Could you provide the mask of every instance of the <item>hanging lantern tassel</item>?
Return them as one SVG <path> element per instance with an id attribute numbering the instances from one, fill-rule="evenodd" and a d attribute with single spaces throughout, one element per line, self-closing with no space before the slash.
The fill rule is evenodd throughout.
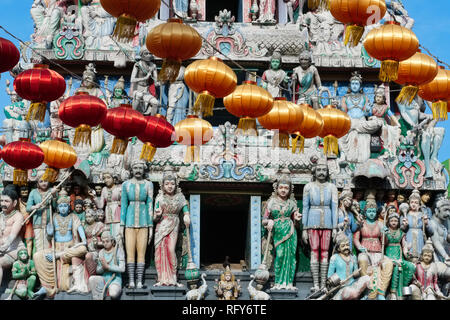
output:
<path id="1" fill-rule="evenodd" d="M 137 20 L 131 16 L 126 14 L 122 14 L 117 20 L 113 35 L 113 38 L 118 41 L 125 41 L 129 42 L 133 39 L 135 35 L 135 31 L 137 23 Z"/>
<path id="2" fill-rule="evenodd" d="M 158 75 L 158 81 L 162 82 L 166 82 L 169 81 L 172 83 L 176 81 L 181 65 L 181 61 L 179 60 L 169 59 L 165 59 L 163 62 L 162 67 Z"/>
<path id="3" fill-rule="evenodd" d="M 49 167 L 48 167 L 45 172 L 43 176 L 42 175 L 42 180 L 47 181 L 51 183 L 54 183 L 57 179 L 58 173 L 59 175 L 59 170 Z"/>
<path id="4" fill-rule="evenodd" d="M 88 125 L 82 125 L 78 127 L 77 126 L 74 137 L 73 144 L 75 146 L 79 145 L 80 143 L 84 144 L 88 144 L 91 145 L 91 133 L 92 131 L 90 126 Z"/>
<path id="5" fill-rule="evenodd" d="M 326 155 L 330 155 L 334 154 L 336 157 L 338 154 L 338 140 L 335 136 L 329 135 L 325 137 L 323 141 L 324 150 L 324 154 Z"/>
<path id="6" fill-rule="evenodd" d="M 46 110 L 47 105 L 43 102 L 32 102 L 30 106 L 26 117 L 26 121 L 35 120 L 39 120 L 40 122 L 44 122 Z"/>
<path id="7" fill-rule="evenodd" d="M 188 163 L 195 162 L 199 162 L 200 160 L 200 150 L 199 146 L 195 146 L 195 145 L 193 146 L 188 146 L 185 157 L 185 162 Z"/>
<path id="8" fill-rule="evenodd" d="M 289 135 L 285 133 L 281 132 L 277 133 L 276 133 L 273 138 L 273 142 L 272 145 L 274 149 L 276 147 L 289 149 Z"/>
<path id="9" fill-rule="evenodd" d="M 212 116 L 213 114 L 213 110 L 215 99 L 215 97 L 211 95 L 208 91 L 203 91 L 203 92 L 199 94 L 197 98 L 193 108 L 193 112 L 199 114 L 197 113 L 201 111 L 204 117 Z"/>
<path id="10" fill-rule="evenodd" d="M 385 60 L 383 61 L 382 61 L 379 75 L 379 79 L 383 82 L 389 82 L 394 81 L 398 79 L 398 76 L 399 62 L 394 60 Z"/>
<path id="11" fill-rule="evenodd" d="M 123 155 L 125 153 L 128 143 L 128 139 L 125 138 L 125 139 L 115 137 L 113 143 L 111 150 L 111 153 Z"/>
<path id="12" fill-rule="evenodd" d="M 445 101 L 440 101 L 442 100 L 435 102 L 432 103 L 432 107 L 433 119 L 437 120 L 438 121 L 446 120 L 448 119 L 447 110 L 448 103 Z"/>
<path id="13" fill-rule="evenodd" d="M 408 85 L 403 87 L 399 95 L 396 99 L 395 101 L 400 104 L 403 104 L 410 105 L 417 94 L 419 90 L 419 88 L 415 86 Z"/>
<path id="14" fill-rule="evenodd" d="M 358 45 L 363 35 L 364 31 L 364 27 L 357 25 L 349 25 L 346 27 L 345 34 L 344 43 L 346 46 L 349 42 L 351 47 L 354 47 Z"/>
<path id="15" fill-rule="evenodd" d="M 299 149 L 299 153 L 303 153 L 304 151 L 304 145 L 305 139 L 302 135 L 298 134 L 296 134 L 295 138 L 292 139 L 292 153 L 296 153 L 297 148 Z"/>
<path id="16" fill-rule="evenodd" d="M 13 174 L 13 182 L 14 184 L 19 186 L 23 186 L 27 185 L 28 177 L 27 171 L 26 170 L 18 169 L 14 169 Z"/>
<path id="17" fill-rule="evenodd" d="M 245 118 L 240 118 L 238 126 L 238 129 L 242 130 L 242 132 L 246 135 L 258 135 L 256 128 L 256 119 L 248 117 L 243 117 Z"/>
<path id="18" fill-rule="evenodd" d="M 157 149 L 150 143 L 145 143 L 143 146 L 140 157 L 140 159 L 144 159 L 149 162 L 153 160 L 155 154 Z"/>

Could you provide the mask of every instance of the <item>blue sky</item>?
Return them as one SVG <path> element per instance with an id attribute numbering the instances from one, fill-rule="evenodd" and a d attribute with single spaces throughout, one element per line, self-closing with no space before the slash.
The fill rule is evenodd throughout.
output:
<path id="1" fill-rule="evenodd" d="M 446 63 L 450 64 L 450 20 L 448 15 L 450 11 L 450 0 L 436 0 L 432 1 L 418 0 L 402 0 L 410 14 L 415 20 L 415 25 L 413 30 L 419 38 L 421 44 Z M 28 42 L 33 31 L 33 22 L 30 15 L 30 10 L 33 0 L 0 0 L 1 5 L 0 10 L 0 24 L 21 39 Z M 449 131 L 444 138 L 444 142 L 439 155 L 439 159 L 443 161 L 450 158 L 450 147 L 448 147 L 450 140 L 450 120 L 442 122 L 438 125 L 444 127 Z M 12 83 L 12 79 L 8 74 L 4 73 L 0 81 L 0 106 L 4 107 L 5 105 L 9 104 L 9 98 L 5 91 L 5 80 L 9 78 Z M 11 40 L 18 46 L 18 42 L 13 39 L 2 30 L 0 30 L 0 36 Z M 0 112 L 0 123 L 2 123 L 4 118 L 3 112 Z"/>

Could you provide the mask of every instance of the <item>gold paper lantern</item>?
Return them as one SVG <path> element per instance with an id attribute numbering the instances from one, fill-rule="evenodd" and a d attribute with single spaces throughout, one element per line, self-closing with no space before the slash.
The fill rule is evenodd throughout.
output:
<path id="1" fill-rule="evenodd" d="M 190 89 L 199 94 L 194 105 L 193 112 L 197 114 L 200 110 L 204 117 L 212 116 L 215 98 L 222 98 L 230 94 L 235 90 L 237 83 L 237 77 L 233 70 L 216 57 L 210 57 L 209 59 L 203 60 L 198 60 L 192 63 L 186 68 L 184 80 Z"/>
<path id="2" fill-rule="evenodd" d="M 40 144 L 39 147 L 43 150 L 44 154 L 44 162 L 48 167 L 45 172 L 42 178 L 43 180 L 51 182 L 55 182 L 57 178 L 60 169 L 66 169 L 71 167 L 76 164 L 77 159 L 77 155 L 75 151 L 71 146 L 64 142 L 60 139 L 56 140 L 48 140 Z"/>
<path id="3" fill-rule="evenodd" d="M 299 125 L 292 133 L 292 151 L 294 154 L 298 148 L 300 153 L 304 151 L 304 142 L 305 138 L 313 138 L 317 136 L 321 133 L 324 123 L 321 114 L 314 110 L 312 106 L 308 104 L 301 104 L 296 107 L 301 109 L 303 113 L 303 121 Z"/>
<path id="4" fill-rule="evenodd" d="M 240 129 L 245 133 L 250 130 L 256 132 L 256 118 L 263 116 L 268 113 L 273 108 L 274 100 L 268 91 L 256 85 L 256 82 L 250 81 L 246 81 L 241 85 L 236 87 L 233 93 L 225 97 L 223 101 L 226 108 L 233 115 L 240 118 L 238 126 L 238 129 Z"/>
<path id="5" fill-rule="evenodd" d="M 297 107 L 294 103 L 286 101 L 286 98 L 280 97 L 276 97 L 273 106 L 270 112 L 263 116 L 258 118 L 259 123 L 265 128 L 269 130 L 278 130 L 278 134 L 275 135 L 273 139 L 273 147 L 278 146 L 281 148 L 289 149 L 289 133 L 294 132 L 303 120 L 303 113 L 302 109 Z"/>
<path id="6" fill-rule="evenodd" d="M 450 99 L 450 70 L 445 70 L 444 68 L 440 67 L 436 76 L 432 81 L 424 85 L 420 86 L 419 92 L 419 96 L 423 99 L 432 102 L 432 106 L 433 118 L 436 120 L 447 120 L 447 110 L 448 104 L 447 100 Z"/>
<path id="7" fill-rule="evenodd" d="M 396 99 L 396 102 L 402 104 L 411 104 L 414 98 L 417 94 L 419 90 L 419 86 L 428 83 L 434 79 L 439 71 L 438 66 L 435 60 L 429 56 L 420 52 L 420 50 L 410 58 L 399 63 L 398 78 L 395 82 L 404 86 L 400 94 Z"/>
<path id="8" fill-rule="evenodd" d="M 351 127 L 351 120 L 350 116 L 346 113 L 340 110 L 336 109 L 336 107 L 332 105 L 328 105 L 324 108 L 316 111 L 321 114 L 324 124 L 321 133 L 319 134 L 324 140 L 324 151 L 325 155 L 333 155 L 337 156 L 339 151 L 338 146 L 338 139 L 342 137 L 347 134 Z"/>
<path id="9" fill-rule="evenodd" d="M 372 30 L 368 33 L 364 42 L 364 47 L 370 56 L 381 61 L 381 65 L 379 77 L 381 81 L 388 82 L 397 80 L 398 74 L 399 63 L 413 56 L 419 48 L 419 41 L 415 34 L 410 30 L 404 27 L 401 27 L 397 22 L 390 21 L 380 27 Z"/>
<path id="10" fill-rule="evenodd" d="M 194 57 L 200 50 L 202 46 L 202 39 L 198 32 L 193 28 L 183 23 L 182 19 L 171 18 L 167 22 L 154 27 L 148 34 L 146 40 L 146 45 L 149 51 L 156 56 L 164 59 L 163 64 L 158 76 L 158 80 L 164 82 L 168 81 L 172 82 L 176 81 L 182 61 Z"/>

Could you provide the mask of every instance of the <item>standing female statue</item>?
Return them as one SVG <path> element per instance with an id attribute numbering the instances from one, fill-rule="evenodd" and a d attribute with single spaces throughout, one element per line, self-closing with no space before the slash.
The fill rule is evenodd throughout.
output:
<path id="1" fill-rule="evenodd" d="M 190 224 L 189 206 L 187 201 L 178 185 L 178 181 L 174 174 L 170 173 L 165 173 L 161 183 L 161 188 L 155 200 L 154 218 L 155 228 L 155 263 L 158 277 L 155 286 L 183 286 L 177 282 L 177 264 L 176 247 L 180 226 L 180 213 L 183 212 L 183 221 L 187 228 Z"/>
<path id="2" fill-rule="evenodd" d="M 296 270 L 297 233 L 294 221 L 299 222 L 302 216 L 299 212 L 296 201 L 293 194 L 293 184 L 288 176 L 282 176 L 274 185 L 274 192 L 267 203 L 262 223 L 268 230 L 273 232 L 273 237 L 275 252 L 274 268 L 275 276 L 275 284 L 274 289 L 282 289 L 295 290 L 293 283 Z"/>

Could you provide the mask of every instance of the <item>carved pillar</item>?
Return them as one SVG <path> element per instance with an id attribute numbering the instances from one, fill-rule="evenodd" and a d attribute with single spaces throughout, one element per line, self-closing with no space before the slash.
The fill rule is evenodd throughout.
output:
<path id="1" fill-rule="evenodd" d="M 191 222 L 190 233 L 191 241 L 192 257 L 195 264 L 200 268 L 200 208 L 201 204 L 200 199 L 200 195 L 190 195 L 190 216 Z"/>
<path id="2" fill-rule="evenodd" d="M 278 9 L 277 7 L 278 15 L 278 24 L 285 24 L 288 22 L 287 17 L 287 7 L 285 2 L 281 0 L 279 1 L 278 2 Z"/>
<path id="3" fill-rule="evenodd" d="M 250 207 L 250 269 L 257 269 L 261 262 L 261 196 L 251 196 Z"/>
<path id="4" fill-rule="evenodd" d="M 244 23 L 248 23 L 252 22 L 250 10 L 252 5 L 253 0 L 242 0 L 242 4 L 243 20 Z"/>

